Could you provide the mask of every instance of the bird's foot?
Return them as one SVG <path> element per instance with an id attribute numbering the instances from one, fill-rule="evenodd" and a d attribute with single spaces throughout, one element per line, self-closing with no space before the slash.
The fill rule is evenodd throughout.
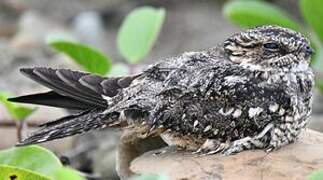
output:
<path id="1" fill-rule="evenodd" d="M 222 143 L 219 141 L 215 139 L 207 139 L 203 144 L 197 151 L 193 152 L 193 154 L 204 155 L 209 155 L 218 153 L 222 151 L 227 147 L 228 147 L 228 143 Z"/>
<path id="2" fill-rule="evenodd" d="M 238 153 L 244 150 L 259 148 L 263 148 L 265 147 L 267 143 L 265 142 L 267 137 L 268 132 L 273 128 L 273 124 L 269 124 L 257 135 L 253 137 L 246 137 L 230 142 L 220 142 L 219 140 L 213 139 L 207 139 L 203 144 L 198 150 L 194 152 L 194 154 L 207 155 L 219 153 L 221 153 L 224 155 L 230 155 Z M 267 148 L 266 152 L 269 152 L 276 148 Z"/>
<path id="3" fill-rule="evenodd" d="M 273 124 L 268 124 L 259 134 L 253 137 L 246 137 L 242 139 L 237 140 L 232 142 L 228 148 L 224 149 L 222 153 L 225 155 L 231 155 L 240 152 L 244 150 L 260 148 L 264 148 L 266 145 L 265 141 L 266 137 L 266 134 L 272 130 L 273 126 Z M 269 152 L 270 152 L 276 148 L 272 146 L 270 146 L 264 151 Z"/>
<path id="4" fill-rule="evenodd" d="M 222 151 L 222 154 L 225 155 L 232 155 L 240 152 L 251 147 L 251 144 L 252 138 L 248 137 L 241 139 L 231 142 L 229 146 Z"/>
<path id="5" fill-rule="evenodd" d="M 246 149 L 252 145 L 250 145 L 252 138 L 248 137 L 241 139 L 231 142 L 226 142 L 222 143 L 217 140 L 213 139 L 207 139 L 201 147 L 196 151 L 192 154 L 206 155 L 209 155 L 218 153 L 222 153 L 224 155 L 231 155 L 242 151 Z"/>
<path id="6" fill-rule="evenodd" d="M 270 153 L 276 149 L 275 147 L 271 146 L 270 146 L 266 148 L 265 151 L 266 153 Z"/>

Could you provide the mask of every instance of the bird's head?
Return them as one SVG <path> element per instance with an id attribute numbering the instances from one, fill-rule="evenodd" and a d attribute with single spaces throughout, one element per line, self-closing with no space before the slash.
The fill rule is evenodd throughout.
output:
<path id="1" fill-rule="evenodd" d="M 310 46 L 309 42 L 303 35 L 299 33 L 289 29 L 276 26 L 263 26 L 248 30 L 244 32 L 239 33 L 232 36 L 225 41 L 223 45 L 225 52 L 229 58 L 232 62 L 237 63 L 248 66 L 252 66 L 257 67 L 261 69 L 289 67 L 302 63 L 308 66 L 310 61 L 311 55 L 313 54 L 313 50 Z"/>

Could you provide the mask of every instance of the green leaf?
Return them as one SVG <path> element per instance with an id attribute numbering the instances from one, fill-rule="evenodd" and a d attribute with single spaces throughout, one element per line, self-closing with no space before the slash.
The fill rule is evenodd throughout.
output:
<path id="1" fill-rule="evenodd" d="M 306 21 L 312 28 L 316 33 L 320 39 L 322 42 L 323 40 L 323 25 L 322 21 L 323 17 L 323 10 L 322 12 L 323 5 L 323 1 L 321 0 L 301 0 L 300 2 L 300 6 L 303 16 Z"/>
<path id="2" fill-rule="evenodd" d="M 0 164 L 3 164 L 20 168 L 31 170 L 44 175 L 48 175 L 62 167 L 62 165 L 59 160 L 53 153 L 46 149 L 39 146 L 28 146 L 24 147 L 16 147 L 9 149 L 0 151 Z"/>
<path id="3" fill-rule="evenodd" d="M 84 178 L 80 176 L 79 172 L 75 170 L 68 168 L 64 167 L 59 169 L 51 176 L 53 179 L 54 180 L 64 180 L 62 179 L 71 180 L 84 180 Z"/>
<path id="4" fill-rule="evenodd" d="M 7 109 L 11 116 L 16 120 L 23 120 L 25 119 L 35 111 L 35 109 L 25 107 L 25 106 L 15 104 L 6 100 L 10 97 L 13 97 L 14 95 L 10 93 L 6 92 L 0 92 L 0 102 L 4 104 L 4 105 Z"/>
<path id="5" fill-rule="evenodd" d="M 148 53 L 152 47 L 156 40 L 160 32 L 163 23 L 165 18 L 165 9 L 158 9 L 151 7 L 142 7 L 134 10 L 127 16 L 123 22 L 121 27 L 118 33 L 117 42 L 118 48 L 121 54 L 128 62 L 133 64 L 137 63 L 145 57 Z"/>
<path id="6" fill-rule="evenodd" d="M 23 120 L 25 119 L 35 111 L 35 109 L 28 108 L 24 106 L 18 105 L 20 106 L 16 105 L 15 112 L 15 113 L 14 117 L 18 120 Z"/>
<path id="7" fill-rule="evenodd" d="M 0 179 L 3 180 L 50 180 L 49 178 L 37 173 L 25 169 L 21 169 L 21 168 L 4 165 L 0 165 Z"/>
<path id="8" fill-rule="evenodd" d="M 167 180 L 169 179 L 165 176 L 155 175 L 142 175 L 135 177 L 130 180 Z"/>
<path id="9" fill-rule="evenodd" d="M 321 171 L 317 171 L 315 172 L 310 174 L 308 178 L 308 180 L 322 180 L 323 178 L 323 170 L 319 170 Z"/>
<path id="10" fill-rule="evenodd" d="M 124 64 L 118 63 L 119 64 L 114 64 L 112 67 L 111 71 L 109 72 L 109 76 L 124 76 L 129 74 L 129 68 L 128 66 Z"/>
<path id="11" fill-rule="evenodd" d="M 48 43 L 50 46 L 60 52 L 64 53 L 81 66 L 83 69 L 92 73 L 96 73 L 100 75 L 105 75 L 110 69 L 112 65 L 111 60 L 98 50 L 83 44 L 75 42 L 63 40 L 59 40 L 58 39 L 54 40 L 49 40 Z"/>
<path id="12" fill-rule="evenodd" d="M 243 1 L 231 1 L 225 4 L 223 11 L 224 15 L 233 23 L 245 28 L 250 28 L 261 25 L 266 25 L 270 24 L 273 25 L 277 25 L 290 28 L 296 30 L 301 30 L 301 26 L 292 19 L 281 9 L 274 5 L 267 2 L 262 1 L 248 0 Z"/>
<path id="13" fill-rule="evenodd" d="M 9 112 L 11 116 L 16 116 L 14 115 L 15 113 L 15 105 L 12 103 L 6 100 L 10 97 L 13 97 L 14 95 L 10 93 L 6 92 L 0 92 L 0 102 L 6 107 Z"/>

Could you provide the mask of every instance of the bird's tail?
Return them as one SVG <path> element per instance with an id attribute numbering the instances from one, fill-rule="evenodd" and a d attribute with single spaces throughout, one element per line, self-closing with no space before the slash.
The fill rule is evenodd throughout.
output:
<path id="1" fill-rule="evenodd" d="M 119 119 L 119 113 L 115 112 L 116 113 L 105 114 L 96 109 L 91 110 L 87 110 L 80 113 L 64 117 L 60 119 L 40 125 L 41 129 L 38 130 L 17 144 L 17 146 L 22 146 L 31 144 L 35 144 L 62 138 L 74 135 L 79 134 L 95 129 L 103 128 L 107 126 L 111 126 L 118 123 Z"/>
<path id="2" fill-rule="evenodd" d="M 81 113 L 72 115 L 41 125 L 41 128 L 18 144 L 19 146 L 44 142 L 86 132 L 94 129 L 103 128 L 107 126 L 121 126 L 119 119 L 119 111 L 107 113 L 102 113 L 113 106 L 108 100 L 117 95 L 120 90 L 129 86 L 133 80 L 139 76 L 139 75 L 121 77 L 115 77 L 109 78 L 83 72 L 73 71 L 66 69 L 56 69 L 40 67 L 36 67 L 34 68 L 25 68 L 21 69 L 21 73 L 52 90 L 48 92 L 22 96 L 8 99 L 10 101 L 20 103 L 26 103 L 50 106 L 76 110 L 80 111 Z"/>

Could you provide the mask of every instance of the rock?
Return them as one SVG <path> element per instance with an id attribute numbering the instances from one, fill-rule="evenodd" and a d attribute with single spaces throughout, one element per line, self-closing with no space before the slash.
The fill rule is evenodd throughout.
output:
<path id="1" fill-rule="evenodd" d="M 323 168 L 323 134 L 311 130 L 307 130 L 302 132 L 299 139 L 296 143 L 288 145 L 280 149 L 269 154 L 267 154 L 262 150 L 255 150 L 242 152 L 235 155 L 227 156 L 223 156 L 219 154 L 215 155 L 205 156 L 193 155 L 186 152 L 176 152 L 175 148 L 168 147 L 161 149 L 148 152 L 132 161 L 130 168 L 135 174 L 148 174 L 165 175 L 171 180 L 179 179 L 183 180 L 194 179 L 209 179 L 216 180 L 218 179 L 233 180 L 237 179 L 242 180 L 256 180 L 260 179 L 267 180 L 271 179 L 280 180 L 286 179 L 303 180 L 312 172 Z"/>
<path id="2" fill-rule="evenodd" d="M 13 35 L 16 32 L 17 28 L 17 20 L 21 12 L 21 9 L 13 3 L 10 3 L 10 1 L 6 0 L 2 1 L 0 1 L 0 38 L 5 37 L 9 37 Z"/>
<path id="3" fill-rule="evenodd" d="M 314 91 L 313 101 L 313 105 L 312 115 L 311 115 L 308 127 L 311 129 L 321 132 L 323 132 L 323 105 L 322 107 L 323 101 L 323 97 L 322 93 L 317 90 Z"/>
<path id="4" fill-rule="evenodd" d="M 314 91 L 313 100 L 313 111 L 312 109 L 313 114 L 319 114 L 323 115 L 323 93 L 321 92 L 317 89 Z"/>
<path id="5" fill-rule="evenodd" d="M 82 41 L 81 42 L 99 49 L 102 50 L 103 48 L 104 50 L 107 45 L 106 37 L 106 33 L 104 27 L 103 22 L 101 18 L 99 13 L 94 11 L 88 11 L 80 13 L 78 16 L 76 16 L 73 22 L 73 28 L 76 36 L 78 40 Z"/>
<path id="6" fill-rule="evenodd" d="M 323 114 L 315 114 L 313 113 L 310 118 L 310 122 L 308 126 L 311 129 L 319 132 L 323 132 Z"/>
<path id="7" fill-rule="evenodd" d="M 138 134 L 138 130 L 134 129 L 129 129 L 124 131 L 120 139 L 120 141 L 118 147 L 116 163 L 116 169 L 120 179 L 124 180 L 128 179 L 132 176 L 135 175 L 129 168 L 132 161 L 146 152 L 164 147 L 167 145 L 161 138 L 160 136 L 151 136 L 143 139 L 141 134 Z"/>
<path id="8" fill-rule="evenodd" d="M 42 48 L 44 45 L 46 41 L 47 36 L 51 33 L 64 34 L 68 34 L 64 26 L 61 24 L 43 15 L 33 11 L 26 11 L 26 12 L 22 14 L 20 19 L 19 22 L 19 27 L 18 31 L 15 35 L 11 41 L 10 45 L 12 48 L 19 49 L 23 49 L 34 50 L 38 48 Z"/>
<path id="9" fill-rule="evenodd" d="M 57 20 L 63 21 L 67 21 L 74 17 L 81 12 L 86 11 L 102 11 L 106 9 L 107 8 L 112 8 L 114 9 L 119 7 L 121 3 L 128 2 L 125 0 L 90 0 L 92 1 L 84 0 L 68 0 L 70 1 L 62 0 L 40 0 L 42 1 L 36 0 L 30 0 L 26 1 L 23 1 L 25 7 L 29 9 L 34 10 L 43 14 L 46 14 L 53 18 Z"/>

